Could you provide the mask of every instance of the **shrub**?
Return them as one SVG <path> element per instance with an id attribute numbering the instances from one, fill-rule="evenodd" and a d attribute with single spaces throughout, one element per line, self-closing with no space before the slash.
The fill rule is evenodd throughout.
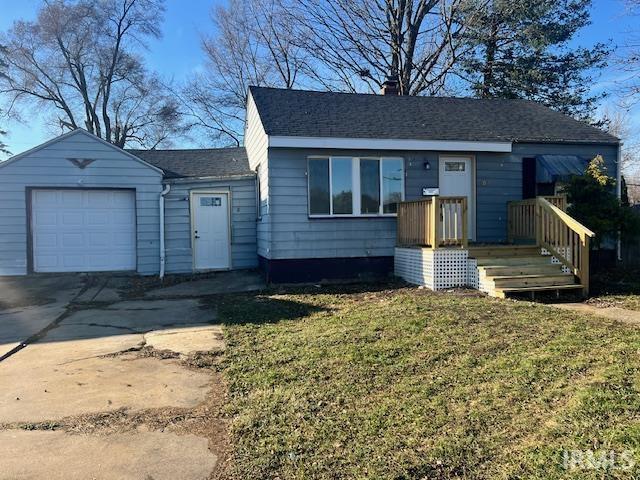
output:
<path id="1" fill-rule="evenodd" d="M 598 155 L 590 161 L 583 176 L 573 176 L 563 188 L 564 193 L 566 193 L 569 206 L 568 213 L 589 228 L 594 231 L 596 235 L 592 243 L 593 248 L 600 248 L 604 240 L 608 238 L 615 238 L 619 231 L 624 238 L 632 238 L 640 234 L 640 219 L 630 207 L 621 203 L 615 192 L 615 179 L 607 174 L 607 169 L 602 156 Z"/>

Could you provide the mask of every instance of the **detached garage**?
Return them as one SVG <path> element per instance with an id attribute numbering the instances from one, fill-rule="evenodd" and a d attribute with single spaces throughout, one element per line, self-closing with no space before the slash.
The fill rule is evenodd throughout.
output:
<path id="1" fill-rule="evenodd" d="M 76 130 L 0 163 L 0 275 L 19 275 L 28 273 L 59 272 L 135 271 L 141 274 L 153 274 L 159 271 L 159 245 L 160 241 L 158 200 L 162 187 L 163 171 L 83 130 Z"/>
<path id="2" fill-rule="evenodd" d="M 258 265 L 256 227 L 256 176 L 250 169 L 245 148 L 173 150 L 122 150 L 83 130 L 76 130 L 0 163 L 0 275 L 23 275 L 31 273 L 123 271 L 149 275 L 161 273 L 161 264 L 167 273 L 188 273 L 202 271 L 254 268 Z"/>

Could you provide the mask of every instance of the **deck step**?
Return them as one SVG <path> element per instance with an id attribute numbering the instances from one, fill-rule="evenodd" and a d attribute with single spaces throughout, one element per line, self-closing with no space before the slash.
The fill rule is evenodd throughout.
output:
<path id="1" fill-rule="evenodd" d="M 493 257 L 474 257 L 477 261 L 478 266 L 487 266 L 496 267 L 520 265 L 547 265 L 551 264 L 551 256 L 535 255 L 531 256 L 504 256 L 499 258 Z"/>
<path id="2" fill-rule="evenodd" d="M 553 291 L 573 291 L 583 289 L 582 285 L 578 284 L 574 275 L 564 271 L 562 265 L 552 262 L 552 255 L 543 255 L 539 247 L 528 245 L 473 246 L 469 250 L 469 257 L 476 260 L 479 276 L 480 288 L 490 295 L 504 298 L 507 294 Z"/>
<path id="3" fill-rule="evenodd" d="M 494 296 L 501 298 L 505 298 L 508 294 L 528 293 L 543 292 L 551 292 L 555 291 L 559 292 L 564 291 L 569 291 L 582 290 L 583 286 L 579 284 L 566 285 L 541 286 L 533 287 L 503 288 L 497 288 L 494 292 Z"/>
<path id="4" fill-rule="evenodd" d="M 561 286 L 575 284 L 575 278 L 572 274 L 558 273 L 559 274 L 547 275 L 528 275 L 506 276 L 501 276 L 489 277 L 493 282 L 496 289 L 513 288 L 539 287 L 546 286 Z"/>
<path id="5" fill-rule="evenodd" d="M 561 265 L 548 263 L 528 263 L 526 264 L 522 264 L 499 266 L 494 265 L 480 266 L 478 267 L 481 273 L 488 277 L 503 276 L 535 275 L 544 274 L 557 274 L 562 272 Z"/>
<path id="6" fill-rule="evenodd" d="M 469 247 L 469 257 L 474 258 L 485 257 L 502 258 L 506 256 L 530 256 L 541 255 L 540 247 L 528 245 L 509 245 L 505 246 L 497 245 L 492 246 L 475 246 Z"/>

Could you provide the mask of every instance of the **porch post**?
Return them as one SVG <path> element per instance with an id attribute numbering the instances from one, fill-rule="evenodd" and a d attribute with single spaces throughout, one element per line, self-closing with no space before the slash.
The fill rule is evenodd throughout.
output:
<path id="1" fill-rule="evenodd" d="M 467 197 L 462 197 L 462 248 L 468 248 L 468 206 Z"/>
<path id="2" fill-rule="evenodd" d="M 537 196 L 534 204 L 535 206 L 535 221 L 534 225 L 535 231 L 536 245 L 540 247 L 543 243 L 542 220 L 542 209 L 539 203 Z"/>
<path id="3" fill-rule="evenodd" d="M 440 225 L 441 221 L 440 216 L 440 202 L 438 196 L 432 196 L 433 199 L 431 203 L 431 211 L 432 225 L 430 235 L 430 240 L 431 248 L 434 249 L 438 248 L 440 235 L 439 234 Z"/>
<path id="4" fill-rule="evenodd" d="M 589 235 L 583 234 L 581 240 L 581 248 L 580 277 L 580 281 L 583 287 L 583 294 L 585 298 L 589 295 L 590 274 L 589 270 L 590 256 L 590 240 Z"/>

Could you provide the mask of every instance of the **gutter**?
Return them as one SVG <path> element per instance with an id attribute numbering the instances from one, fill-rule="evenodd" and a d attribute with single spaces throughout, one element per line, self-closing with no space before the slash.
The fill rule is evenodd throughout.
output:
<path id="1" fill-rule="evenodd" d="M 165 274 L 165 208 L 165 197 L 169 192 L 171 188 L 169 184 L 165 184 L 163 189 L 159 197 L 159 204 L 160 224 L 159 228 L 160 244 L 160 267 L 159 278 L 162 280 Z"/>
<path id="2" fill-rule="evenodd" d="M 191 183 L 199 182 L 220 181 L 228 181 L 248 179 L 256 179 L 256 173 L 249 173 L 247 174 L 215 176 L 187 177 L 165 178 L 164 181 L 168 183 L 174 184 Z"/>
<path id="3" fill-rule="evenodd" d="M 617 157 L 616 161 L 617 163 L 616 186 L 616 192 L 619 202 L 621 202 L 622 188 L 622 183 L 621 185 L 622 178 L 622 174 L 621 170 L 622 164 L 622 156 L 621 152 L 623 144 L 622 142 L 619 142 L 617 152 Z M 621 248 L 622 244 L 621 237 L 621 233 L 619 230 L 618 235 L 616 249 L 617 260 L 622 262 Z"/>

